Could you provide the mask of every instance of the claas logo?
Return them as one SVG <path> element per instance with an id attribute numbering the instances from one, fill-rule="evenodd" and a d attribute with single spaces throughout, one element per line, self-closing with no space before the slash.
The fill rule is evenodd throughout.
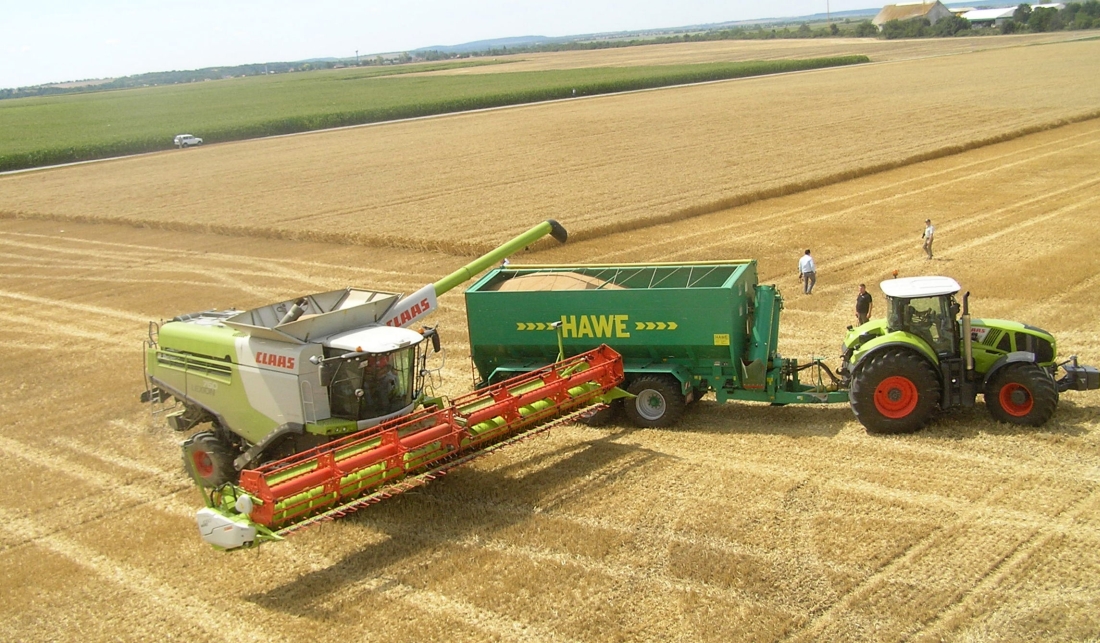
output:
<path id="1" fill-rule="evenodd" d="M 294 370 L 295 366 L 295 358 L 290 356 L 279 355 L 263 352 L 256 352 L 255 359 L 257 364 L 270 366 L 283 369 Z"/>
<path id="2" fill-rule="evenodd" d="M 386 326 L 397 327 L 402 327 L 422 314 L 427 313 L 430 309 L 429 299 L 425 298 L 420 302 L 413 305 L 386 321 Z"/>

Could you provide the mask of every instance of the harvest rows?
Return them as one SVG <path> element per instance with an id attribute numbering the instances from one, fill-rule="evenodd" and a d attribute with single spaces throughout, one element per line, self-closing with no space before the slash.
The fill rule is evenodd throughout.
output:
<path id="1" fill-rule="evenodd" d="M 109 210 L 93 199 L 78 211 L 78 196 L 95 194 L 82 167 L 0 180 L 0 200 L 10 203 L 38 180 L 56 189 L 19 217 L 0 219 L 1 404 L 5 411 L 0 478 L 0 640 L 354 640 L 555 641 L 624 640 L 1079 640 L 1100 637 L 1100 461 L 1100 418 L 1095 394 L 1065 395 L 1055 420 L 1041 429 L 1008 428 L 990 421 L 983 408 L 949 415 L 917 435 L 872 439 L 844 407 L 806 408 L 700 402 L 674 430 L 566 426 L 487 457 L 421 489 L 253 553 L 220 556 L 195 536 L 191 513 L 201 502 L 178 466 L 178 435 L 152 422 L 136 397 L 142 389 L 138 352 L 148 322 L 191 310 L 248 306 L 351 284 L 408 292 L 465 263 L 466 257 L 412 249 L 408 231 L 379 247 L 273 238 L 267 210 L 200 175 L 191 178 L 253 214 L 230 236 L 155 227 L 169 200 L 148 202 L 150 228 L 105 224 Z M 783 355 L 835 357 L 858 282 L 865 281 L 880 303 L 879 281 L 890 274 L 950 273 L 970 291 L 976 315 L 1029 321 L 1056 334 L 1062 353 L 1077 352 L 1086 363 L 1100 363 L 1094 315 L 1100 304 L 1100 234 L 1091 215 L 1100 197 L 1100 120 L 1087 121 L 782 197 L 651 226 L 601 234 L 591 220 L 555 213 L 581 240 L 514 258 L 516 262 L 667 261 L 749 257 L 759 259 L 762 281 L 778 283 L 787 297 L 780 342 Z M 448 352 L 441 392 L 457 395 L 470 387 L 463 297 L 450 292 L 435 317 Z M 443 241 L 469 230 L 475 245 L 501 239 L 543 215 L 520 207 L 524 219 L 481 231 L 445 212 L 433 228 Z M 797 295 L 794 263 L 804 247 L 812 247 L 821 270 L 813 297 Z M 937 259 L 923 261 L 918 234 L 927 216 L 938 226 Z M 165 179 L 162 160 L 120 164 L 147 182 Z M 472 129 L 499 127 L 511 114 L 468 116 Z M 271 140 L 266 154 L 298 154 Z M 246 155 L 232 174 L 250 173 Z"/>
<path id="2" fill-rule="evenodd" d="M 687 218 L 960 151 L 1061 123 L 1100 115 L 1100 76 L 1092 73 L 1100 40 L 1014 48 L 597 98 L 284 138 L 228 144 L 7 177 L 0 193 L 0 214 L 129 224 L 183 230 L 342 243 L 361 243 L 462 252 L 493 247 L 495 239 L 519 232 L 547 217 L 568 220 L 575 238 L 594 238 L 613 232 Z"/>

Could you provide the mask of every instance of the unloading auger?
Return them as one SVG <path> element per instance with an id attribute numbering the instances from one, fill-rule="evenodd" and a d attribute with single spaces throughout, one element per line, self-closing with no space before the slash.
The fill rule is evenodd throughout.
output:
<path id="1" fill-rule="evenodd" d="M 207 507 L 198 511 L 197 519 L 202 539 L 218 548 L 227 549 L 256 546 L 316 522 L 334 518 L 420 485 L 458 465 L 539 432 L 625 394 L 615 387 L 623 378 L 622 358 L 606 345 L 460 397 L 442 408 L 428 408 L 366 429 L 290 457 L 241 472 L 239 484 L 227 483 L 207 493 Z"/>

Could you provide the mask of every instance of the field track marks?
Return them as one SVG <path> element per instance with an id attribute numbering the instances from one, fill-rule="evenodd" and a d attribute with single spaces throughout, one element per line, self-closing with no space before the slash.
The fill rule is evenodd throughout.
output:
<path id="1" fill-rule="evenodd" d="M 1024 567 L 1035 554 L 1050 544 L 1054 537 L 1073 532 L 1077 518 L 1085 513 L 1094 514 L 1100 504 L 1100 493 L 1094 488 L 1091 492 L 1060 512 L 1049 521 L 1036 526 L 1035 530 L 1008 555 L 994 563 L 977 584 L 947 607 L 914 637 L 919 641 L 943 641 L 957 634 L 956 628 L 961 623 L 971 622 L 981 615 L 990 613 L 994 608 L 986 603 L 995 604 L 999 602 L 994 596 L 1003 585 L 1019 577 Z"/>
<path id="2" fill-rule="evenodd" d="M 476 606 L 466 601 L 449 597 L 439 592 L 418 588 L 402 583 L 383 582 L 374 584 L 373 590 L 387 597 L 398 599 L 418 609 L 446 616 L 460 615 L 463 622 L 472 628 L 505 640 L 516 641 L 554 642 L 573 643 L 574 639 L 564 637 L 530 622 L 520 622 L 497 612 Z"/>
<path id="3" fill-rule="evenodd" d="M 949 256 L 955 255 L 966 256 L 974 249 L 999 238 L 1032 226 L 1041 224 L 1091 204 L 1100 197 L 1090 197 L 1046 214 L 1029 217 L 1009 227 L 982 235 L 960 233 L 972 230 L 981 230 L 990 228 L 990 221 L 1005 215 L 1017 212 L 1027 207 L 1040 205 L 1055 197 L 1100 185 L 1100 178 L 1092 178 L 1024 200 L 1015 202 L 1007 206 L 969 216 L 957 224 L 943 226 L 943 232 L 968 240 L 960 244 L 952 246 L 941 254 Z M 838 271 L 862 264 L 872 259 L 895 254 L 901 249 L 915 245 L 910 238 L 878 246 L 872 249 L 849 254 L 833 263 Z"/>
<path id="4" fill-rule="evenodd" d="M 52 299 L 8 291 L 0 290 L 0 298 L 6 298 L 50 308 L 66 309 L 75 313 L 89 313 L 96 316 L 113 318 L 135 323 L 144 324 L 148 322 L 148 318 L 125 311 L 86 304 L 80 304 L 58 299 Z"/>
<path id="5" fill-rule="evenodd" d="M 132 566 L 122 561 L 105 556 L 92 549 L 41 526 L 35 522 L 0 507 L 0 528 L 57 555 L 105 580 L 129 590 L 134 595 L 134 600 L 166 615 L 172 620 L 191 624 L 207 632 L 210 640 L 241 640 L 262 643 L 281 639 L 285 632 L 266 631 L 262 625 L 272 619 L 262 611 L 238 600 L 231 611 L 226 610 L 224 604 L 212 604 L 197 597 L 189 581 L 179 588 L 157 581 L 153 570 Z"/>
<path id="6" fill-rule="evenodd" d="M 292 591 L 293 600 L 302 602 L 290 608 L 279 605 L 279 600 L 263 592 L 247 597 L 250 601 L 278 610 L 313 614 L 324 613 L 338 619 L 344 614 L 361 608 L 364 595 L 375 595 L 407 605 L 409 612 L 422 612 L 460 621 L 472 629 L 491 636 L 492 640 L 524 642 L 528 641 L 574 643 L 572 639 L 564 637 L 530 622 L 521 622 L 492 610 L 483 608 L 464 600 L 402 582 L 397 578 L 406 574 L 416 576 L 422 569 L 431 569 L 452 552 L 447 548 L 440 548 L 419 556 L 404 570 L 400 564 L 393 568 L 382 569 L 363 579 L 345 583 L 340 571 L 346 564 L 329 556 L 316 555 L 318 564 L 312 574 L 326 576 L 334 575 L 339 579 L 336 583 L 325 582 L 323 591 L 318 591 L 311 585 L 309 590 L 304 592 Z M 491 640 L 487 635 L 480 640 Z"/>
<path id="7" fill-rule="evenodd" d="M 0 312 L 0 321 L 6 322 L 5 332 L 11 332 L 16 328 L 36 337 L 54 338 L 54 342 L 44 342 L 39 345 L 39 350 L 47 346 L 54 348 L 71 347 L 74 339 L 85 339 L 111 347 L 133 351 L 133 337 L 123 330 L 116 329 L 112 332 L 95 332 L 87 328 L 88 323 L 58 323 L 45 320 L 40 316 L 31 315 L 17 316 Z"/>
<path id="8" fill-rule="evenodd" d="M 880 206 L 885 203 L 935 190 L 954 183 L 972 180 L 977 176 L 982 176 L 1036 160 L 1097 144 L 1100 139 L 1093 138 L 1066 148 L 1065 141 L 1098 136 L 1096 131 L 1086 131 L 1053 141 L 1034 144 L 1022 149 L 1014 149 L 994 156 L 968 161 L 946 168 L 901 179 L 885 185 L 809 203 L 803 206 L 752 219 L 753 228 L 778 221 L 781 225 L 768 225 L 768 230 L 789 228 L 804 224 L 807 220 L 789 221 L 793 217 L 805 212 L 818 211 L 829 206 L 858 200 L 856 205 L 832 212 L 816 219 L 846 215 L 865 208 Z M 629 252 L 633 253 L 661 248 L 670 244 L 686 249 L 661 256 L 673 257 L 706 248 L 728 245 L 728 240 L 721 234 L 745 229 L 745 222 L 737 220 L 727 224 L 670 238 L 664 237 L 656 241 L 631 245 Z M 974 174 L 959 174 L 965 170 L 1020 156 L 1025 156 L 1019 160 L 1001 164 Z M 593 262 L 613 259 L 623 252 L 617 251 L 591 257 Z M 896 192 L 900 187 L 917 182 L 921 187 L 904 192 Z M 864 197 L 892 191 L 888 196 L 865 202 Z M 837 181 L 831 185 L 856 181 L 876 173 Z M 691 240 L 712 240 L 717 237 L 724 240 L 700 245 Z M 1057 148 L 1037 155 L 1038 150 L 1051 147 Z M 948 180 L 928 182 L 945 176 Z"/>
<path id="9" fill-rule="evenodd" d="M 844 217 L 862 210 L 878 208 L 886 203 L 900 200 L 931 192 L 938 192 L 954 184 L 970 182 L 987 175 L 993 174 L 1085 147 L 1100 144 L 1100 137 L 1068 148 L 1064 147 L 1051 151 L 960 176 L 958 172 L 960 167 L 916 177 L 925 183 L 922 186 L 905 192 L 900 192 L 870 201 L 866 201 L 838 210 L 769 227 L 769 232 L 796 228 L 814 222 Z M 1096 183 L 1096 179 L 1088 179 L 1075 186 L 1045 193 L 1024 203 L 1035 203 L 1047 200 L 1053 195 L 1060 194 Z M 856 255 L 848 255 L 843 260 L 850 264 L 860 263 L 863 259 Z M 929 184 L 926 180 L 929 176 L 948 175 L 945 180 L 934 181 Z M 692 249 L 713 247 L 717 245 L 728 245 L 728 240 L 715 243 L 707 244 Z M 821 204 L 815 203 L 802 208 L 819 210 Z M 966 220 L 966 226 L 976 225 L 975 217 Z M 785 212 L 777 215 L 787 219 L 791 213 Z M 989 161 L 980 161 L 967 165 L 979 165 Z M 896 242 L 893 246 L 901 246 L 909 242 Z M 905 179 L 901 183 L 909 182 L 913 179 Z M 881 252 L 882 248 L 878 247 L 875 252 Z M 731 224 L 727 229 L 737 227 Z M 896 183 L 887 187 L 896 187 Z M 1019 202 L 1013 206 L 1020 206 Z"/>
<path id="10" fill-rule="evenodd" d="M 457 546 L 480 551 L 490 551 L 524 559 L 561 566 L 572 566 L 596 575 L 630 583 L 634 587 L 649 586 L 645 596 L 663 596 L 673 592 L 684 594 L 697 594 L 732 605 L 750 605 L 762 611 L 781 612 L 792 617 L 807 616 L 803 611 L 788 605 L 780 606 L 755 596 L 749 591 L 721 587 L 708 583 L 691 581 L 665 574 L 646 567 L 610 564 L 591 557 L 584 557 L 569 553 L 560 553 L 534 546 L 499 539 L 470 536 L 455 542 Z"/>
<path id="11" fill-rule="evenodd" d="M 987 517 L 994 502 L 1009 495 L 1014 489 L 1015 481 L 987 491 L 984 501 L 958 513 L 953 520 L 938 527 L 849 591 L 839 600 L 809 621 L 806 627 L 787 636 L 784 641 L 799 641 L 843 638 L 843 634 L 835 632 L 830 635 L 826 631 L 837 624 L 843 626 L 848 623 L 847 614 L 896 596 L 898 591 L 894 586 L 905 584 L 906 580 L 920 575 L 922 567 L 935 566 L 940 575 L 951 576 L 950 587 L 956 595 L 972 591 L 977 582 L 960 575 L 960 570 L 942 566 L 951 558 L 939 552 L 972 551 L 981 547 L 970 538 L 978 528 L 986 528 L 988 533 L 976 535 L 990 537 L 998 535 L 1004 540 L 1016 540 L 1006 554 L 988 562 L 988 567 L 993 567 L 1028 539 L 999 530 L 994 533 Z M 985 550 L 976 553 L 981 557 L 996 556 L 996 552 Z M 922 617 L 909 615 L 906 622 L 920 622 Z M 952 604 L 954 599 L 944 599 L 940 591 L 940 600 Z M 891 632 L 886 636 L 896 636 L 899 632 Z M 875 633 L 869 633 L 870 638 L 876 638 Z M 927 607 L 926 602 L 916 608 Z"/>
<path id="12" fill-rule="evenodd" d="M 189 481 L 184 483 L 161 472 L 155 475 L 142 472 L 146 480 L 125 479 L 101 472 L 54 453 L 28 445 L 12 439 L 0 436 L 0 452 L 7 457 L 15 457 L 58 474 L 72 477 L 92 486 L 106 491 L 109 496 L 119 498 L 129 503 L 123 507 L 114 502 L 110 511 L 97 511 L 93 508 L 92 514 L 81 519 L 80 524 L 97 520 L 108 514 L 131 509 L 141 506 L 150 506 L 156 510 L 173 516 L 192 518 L 194 509 L 176 496 L 181 492 L 193 488 Z M 64 521 L 60 532 L 75 526 L 73 522 Z M 126 469 L 126 460 L 120 460 L 121 466 Z M 150 479 L 155 479 L 158 484 L 147 484 Z M 81 504 L 79 498 L 72 504 Z M 8 545 L 5 549 L 22 543 Z"/>
<path id="13" fill-rule="evenodd" d="M 182 249 L 171 247 L 92 240 L 69 237 L 59 238 L 55 236 L 30 233 L 0 231 L 0 244 L 17 245 L 15 241 L 3 242 L 3 237 L 34 239 L 47 242 L 35 244 L 25 243 L 20 245 L 40 252 L 57 253 L 59 241 L 87 245 L 86 249 L 71 249 L 66 252 L 91 258 L 113 256 L 119 259 L 162 261 L 168 256 L 193 269 L 198 270 L 211 261 L 224 262 L 234 267 L 251 266 L 257 275 L 274 276 L 285 279 L 309 282 L 318 279 L 311 273 L 346 274 L 351 271 L 357 274 L 374 275 L 429 281 L 434 280 L 434 276 L 413 271 L 372 268 L 368 265 L 357 264 L 352 266 L 322 262 L 314 260 L 256 257 L 229 253 Z M 132 252 L 104 253 L 103 248 Z M 184 259 L 194 259 L 200 262 L 183 261 Z"/>

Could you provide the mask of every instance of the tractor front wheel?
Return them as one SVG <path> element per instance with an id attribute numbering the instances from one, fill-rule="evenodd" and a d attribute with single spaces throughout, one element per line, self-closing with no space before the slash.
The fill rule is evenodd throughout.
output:
<path id="1" fill-rule="evenodd" d="M 924 426 L 937 408 L 940 396 L 940 383 L 930 363 L 922 357 L 910 351 L 894 349 L 888 349 L 880 353 L 871 355 L 853 374 L 850 392 L 850 403 L 856 417 L 864 426 L 868 433 L 894 434 L 915 432 Z"/>
<path id="2" fill-rule="evenodd" d="M 1045 370 L 1033 363 L 1019 363 L 1007 366 L 996 372 L 985 388 L 984 397 L 989 413 L 998 421 L 1019 425 L 1040 426 L 1050 419 L 1056 408 L 1058 401 L 1058 392 L 1054 381 Z"/>
<path id="3" fill-rule="evenodd" d="M 629 392 L 635 395 L 634 399 L 624 400 L 623 405 L 625 412 L 635 426 L 642 427 L 665 427 L 674 424 L 682 415 L 686 405 L 686 401 L 678 381 L 671 377 L 663 376 L 644 376 L 633 381 L 628 388 Z"/>
<path id="4" fill-rule="evenodd" d="M 233 464 L 235 455 L 231 447 L 212 432 L 205 431 L 194 434 L 182 444 L 184 468 L 202 487 L 213 488 L 229 482 L 236 482 L 238 474 Z"/>

